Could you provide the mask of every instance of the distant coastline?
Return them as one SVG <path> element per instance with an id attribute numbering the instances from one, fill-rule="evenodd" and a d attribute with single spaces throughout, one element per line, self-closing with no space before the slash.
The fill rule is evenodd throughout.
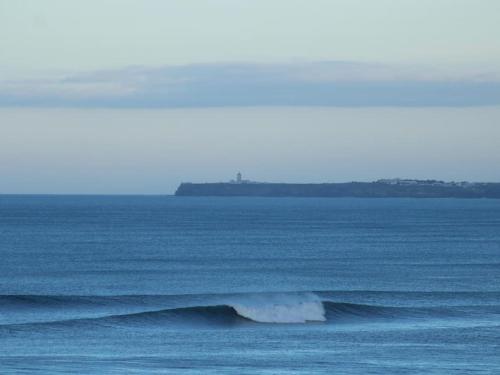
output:
<path id="1" fill-rule="evenodd" d="M 239 172 L 237 178 L 228 182 L 208 183 L 181 183 L 175 192 L 175 196 L 209 196 L 290 197 L 351 197 L 374 198 L 487 198 L 500 199 L 500 183 L 476 182 L 448 182 L 436 180 L 396 179 L 383 179 L 371 182 L 321 183 L 278 183 L 256 182 L 242 179 Z"/>

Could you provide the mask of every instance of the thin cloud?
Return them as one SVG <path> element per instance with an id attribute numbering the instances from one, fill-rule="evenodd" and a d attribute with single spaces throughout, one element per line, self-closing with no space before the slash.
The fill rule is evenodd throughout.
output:
<path id="1" fill-rule="evenodd" d="M 115 107 L 146 108 L 236 106 L 471 106 L 500 104 L 500 80 L 497 74 L 486 72 L 464 73 L 418 67 L 406 67 L 350 62 L 317 62 L 313 63 L 269 64 L 203 64 L 157 67 L 130 67 L 123 69 L 89 72 L 54 79 L 10 81 L 0 82 L 0 106 L 97 107 Z"/>

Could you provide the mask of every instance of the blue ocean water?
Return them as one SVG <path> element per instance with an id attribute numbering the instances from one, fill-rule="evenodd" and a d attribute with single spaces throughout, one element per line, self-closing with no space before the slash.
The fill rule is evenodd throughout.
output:
<path id="1" fill-rule="evenodd" d="M 358 374 L 500 374 L 500 200 L 409 199 L 209 198 L 158 196 L 0 196 L 0 374 Z"/>

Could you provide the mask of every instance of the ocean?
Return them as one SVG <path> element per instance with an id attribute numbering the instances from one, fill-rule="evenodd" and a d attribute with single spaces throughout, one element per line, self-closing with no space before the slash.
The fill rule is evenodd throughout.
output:
<path id="1" fill-rule="evenodd" d="M 428 374 L 500 374 L 500 200 L 474 199 L 229 198 L 154 196 L 28 196 L 0 195 L 0 374 Z"/>

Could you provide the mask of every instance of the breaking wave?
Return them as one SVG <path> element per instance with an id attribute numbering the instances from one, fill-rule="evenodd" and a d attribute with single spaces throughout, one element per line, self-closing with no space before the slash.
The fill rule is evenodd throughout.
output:
<path id="1" fill-rule="evenodd" d="M 266 295 L 252 295 L 246 298 L 243 301 L 230 305 L 241 316 L 256 322 L 265 323 L 302 323 L 318 321 L 325 321 L 325 310 L 322 302 L 317 295 L 310 293 L 305 294 L 291 295 L 284 294 Z"/>
<path id="2" fill-rule="evenodd" d="M 337 302 L 322 299 L 315 293 L 255 293 L 251 294 L 180 296 L 116 296 L 112 297 L 96 296 L 0 296 L 0 331 L 6 329 L 32 330 L 37 327 L 56 328 L 79 325 L 93 327 L 113 327 L 117 326 L 136 327 L 180 327 L 184 326 L 227 327 L 254 324 L 272 324 L 310 323 L 337 324 L 345 322 L 355 323 L 412 318 L 446 317 L 464 315 L 465 309 L 393 307 Z M 500 306 L 489 306 L 489 313 L 500 314 Z"/>

